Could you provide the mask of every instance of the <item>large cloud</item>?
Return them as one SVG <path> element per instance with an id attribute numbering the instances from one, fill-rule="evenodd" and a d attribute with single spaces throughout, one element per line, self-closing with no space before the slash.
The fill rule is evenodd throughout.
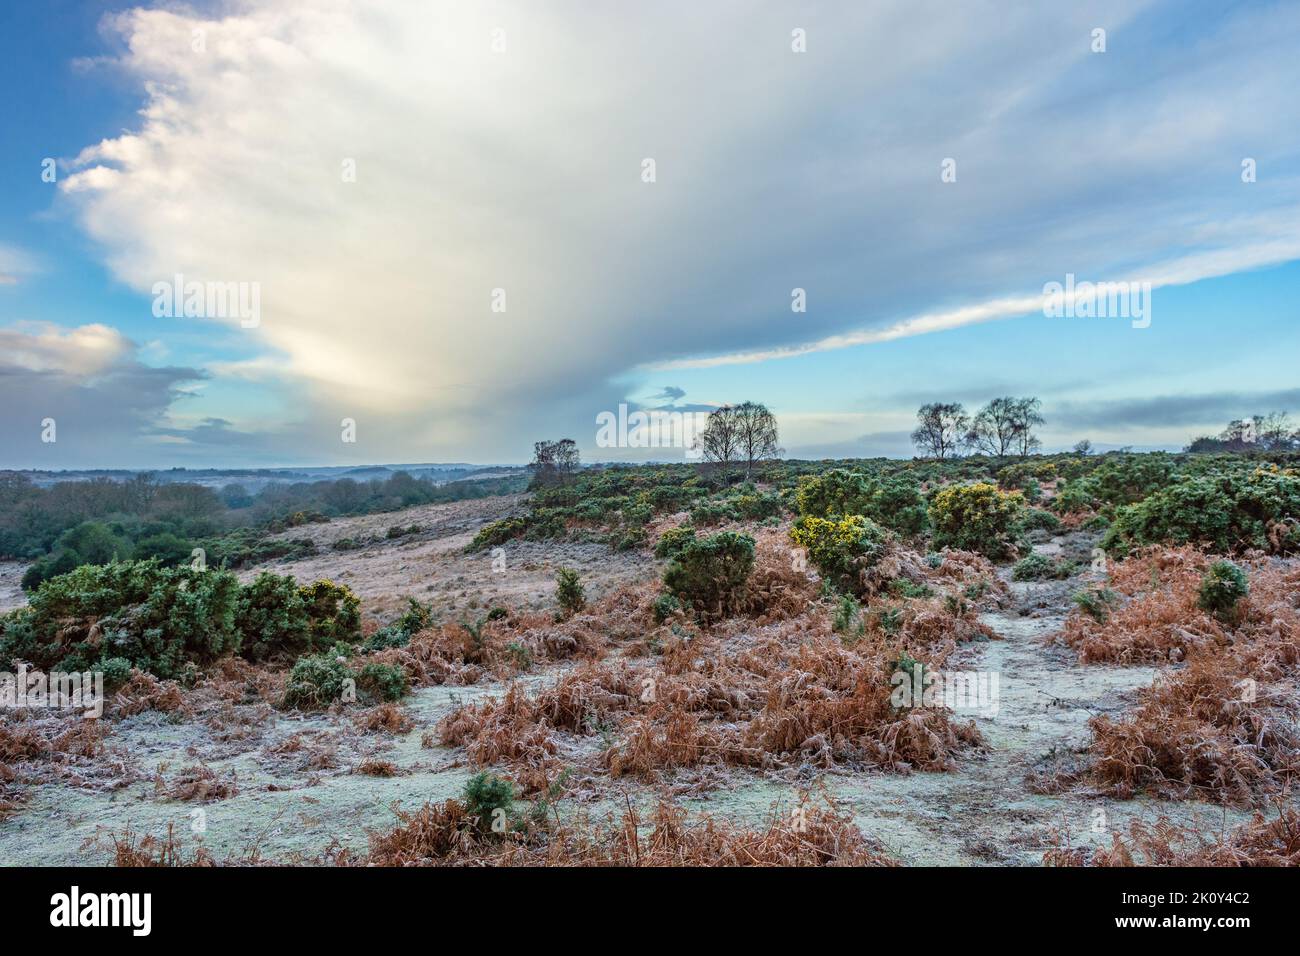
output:
<path id="1" fill-rule="evenodd" d="M 1167 283 L 1295 257 L 1298 191 L 1293 172 L 1300 9 L 1250 10 L 1199 39 L 1195 52 L 1153 40 L 1181 10 L 1128 3 L 1069 5 L 697 3 L 301 3 L 255 0 L 218 19 L 136 9 L 112 21 L 128 46 L 119 64 L 148 92 L 139 130 L 85 150 L 62 185 L 119 277 L 142 292 L 178 272 L 196 280 L 260 282 L 262 325 L 247 331 L 284 363 L 268 372 L 302 388 L 302 407 L 329 420 L 346 413 L 373 424 L 370 457 L 516 456 L 529 438 L 568 431 L 589 447 L 595 413 L 621 397 L 609 381 L 632 368 L 721 356 L 724 363 L 829 348 L 1001 317 L 1068 271 L 1097 280 L 1145 274 Z M 1237 172 L 1243 155 L 1258 159 L 1261 182 L 1243 186 Z M 790 290 L 808 289 L 809 312 L 791 314 Z M 1108 28 L 1108 53 L 1090 53 L 1090 32 Z M 957 159 L 957 183 L 939 183 L 943 158 Z M 792 28 L 807 29 L 807 53 L 790 52 Z M 656 159 L 657 183 L 641 182 L 643 158 Z M 494 288 L 506 289 L 507 312 L 489 311 Z M 356 182 L 343 182 L 343 161 L 356 160 Z M 505 52 L 492 51 L 495 29 L 504 30 Z"/>

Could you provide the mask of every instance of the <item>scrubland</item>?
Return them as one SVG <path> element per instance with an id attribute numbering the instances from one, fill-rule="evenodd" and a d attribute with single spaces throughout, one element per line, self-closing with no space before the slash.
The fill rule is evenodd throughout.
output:
<path id="1" fill-rule="evenodd" d="M 0 620 L 2 667 L 103 671 L 110 695 L 101 719 L 37 707 L 0 711 L 0 860 L 138 865 L 980 865 L 1290 865 L 1300 860 L 1300 820 L 1290 786 L 1299 767 L 1300 479 L 1286 455 L 1041 455 L 1021 460 L 788 462 L 765 465 L 752 481 L 699 465 L 593 469 L 513 495 L 312 523 L 310 552 L 233 572 L 154 560 L 88 565 L 49 579 Z M 954 674 L 996 678 L 996 692 L 971 705 L 906 696 Z"/>

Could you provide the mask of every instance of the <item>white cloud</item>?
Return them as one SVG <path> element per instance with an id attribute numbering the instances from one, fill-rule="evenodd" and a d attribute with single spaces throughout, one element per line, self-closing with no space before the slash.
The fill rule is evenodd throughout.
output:
<path id="1" fill-rule="evenodd" d="M 347 411 L 371 423 L 371 460 L 423 451 L 512 458 L 529 437 L 590 429 L 595 410 L 610 407 L 611 379 L 634 366 L 681 367 L 757 360 L 930 332 L 1011 315 L 1046 281 L 1070 272 L 1103 280 L 1173 261 L 1188 276 L 1252 261 L 1250 221 L 1279 221 L 1300 206 L 1289 132 L 1300 119 L 1294 95 L 1300 10 L 1245 12 L 1190 53 L 1174 46 L 1142 47 L 1148 4 L 998 9 L 904 2 L 826 8 L 785 4 L 387 3 L 247 1 L 219 20 L 163 10 L 134 10 L 114 20 L 129 49 L 119 64 L 147 93 L 139 129 L 84 150 L 61 185 L 118 277 L 141 292 L 179 272 L 194 280 L 260 282 L 263 321 L 252 335 L 270 358 L 238 366 L 239 375 L 279 374 L 302 392 L 302 408 L 327 420 Z M 1243 149 L 1260 160 L 1261 182 L 1245 187 L 1236 171 Z M 1109 27 L 1111 53 L 1090 55 L 1087 41 L 1098 22 Z M 809 313 L 791 316 L 789 290 L 808 288 Z M 808 29 L 808 53 L 790 53 L 791 27 Z M 958 182 L 939 183 L 939 161 L 957 158 Z M 642 158 L 656 158 L 658 182 L 640 182 Z M 506 289 L 508 312 L 490 312 L 492 289 Z M 491 51 L 492 30 L 505 30 L 506 53 Z M 356 160 L 357 182 L 343 182 L 342 163 Z M 1284 234 L 1267 255 L 1294 255 Z"/>

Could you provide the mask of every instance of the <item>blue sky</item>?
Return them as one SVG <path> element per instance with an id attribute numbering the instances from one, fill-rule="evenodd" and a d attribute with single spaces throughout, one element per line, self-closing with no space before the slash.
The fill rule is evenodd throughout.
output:
<path id="1" fill-rule="evenodd" d="M 582 2 L 376 5 L 265 0 L 184 7 L 59 1 L 0 8 L 0 444 L 0 467 L 140 467 L 524 460 L 534 438 L 574 436 L 588 459 L 644 457 L 644 451 L 595 447 L 595 415 L 620 403 L 698 409 L 751 398 L 777 412 L 785 448 L 802 457 L 911 454 L 907 436 L 920 403 L 1030 394 L 1043 398 L 1045 447 L 1176 447 L 1243 414 L 1299 408 L 1300 284 L 1300 9 L 1282 4 L 1093 3 L 1066 7 L 985 5 L 755 3 L 594 9 Z M 1045 282 L 1084 280 L 1151 282 L 1151 325 L 1137 329 L 1125 318 L 1046 318 L 1039 304 Z M 155 317 L 153 285 L 174 276 L 259 289 L 257 326 L 230 315 Z M 791 312 L 791 289 L 806 289 L 807 312 Z M 40 178 L 45 157 L 58 159 L 56 183 Z M 57 442 L 41 442 L 43 419 L 57 421 Z M 357 422 L 355 443 L 340 441 L 342 419 Z M 1255 160 L 1256 181 L 1242 182 L 1244 159 Z M 496 288 L 507 295 L 504 313 L 489 307 Z"/>

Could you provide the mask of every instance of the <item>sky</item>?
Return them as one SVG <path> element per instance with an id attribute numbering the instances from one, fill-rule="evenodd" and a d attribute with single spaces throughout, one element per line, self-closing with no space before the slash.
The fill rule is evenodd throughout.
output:
<path id="1" fill-rule="evenodd" d="M 535 439 L 574 437 L 586 460 L 673 459 L 681 450 L 599 446 L 598 416 L 620 407 L 700 413 L 729 402 L 763 401 L 776 415 L 790 457 L 907 456 L 919 404 L 960 400 L 970 412 L 1000 394 L 1041 398 L 1044 448 L 1176 448 L 1248 414 L 1300 409 L 1300 56 L 1300 4 L 1156 2 L 1028 4 L 724 2 L 595 5 L 581 0 L 161 3 L 51 0 L 0 7 L 0 468 L 158 468 L 528 460 Z M 1072 281 L 1132 283 L 1143 316 L 1087 315 L 1082 291 L 1054 315 L 1045 290 Z"/>

